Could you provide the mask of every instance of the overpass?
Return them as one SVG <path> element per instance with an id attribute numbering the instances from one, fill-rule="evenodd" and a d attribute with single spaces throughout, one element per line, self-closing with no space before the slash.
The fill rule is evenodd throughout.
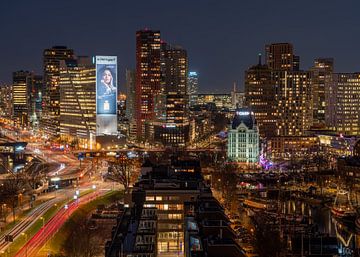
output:
<path id="1" fill-rule="evenodd" d="M 73 151 L 73 153 L 75 157 L 79 157 L 79 154 L 82 154 L 84 158 L 90 157 L 111 157 L 116 156 L 117 153 L 130 153 L 128 152 L 139 153 L 164 152 L 168 151 L 169 152 L 173 150 L 170 148 L 131 148 L 129 149 L 122 149 L 100 150 L 79 150 Z M 190 149 L 192 148 L 188 148 L 184 149 L 179 149 L 179 152 L 220 152 L 224 151 L 223 149 L 219 148 L 198 148 Z"/>

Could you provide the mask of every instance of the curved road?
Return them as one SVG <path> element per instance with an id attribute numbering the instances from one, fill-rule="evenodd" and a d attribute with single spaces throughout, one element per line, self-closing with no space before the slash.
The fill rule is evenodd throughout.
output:
<path id="1" fill-rule="evenodd" d="M 47 222 L 44 227 L 37 232 L 17 253 L 14 257 L 21 257 L 19 256 L 27 257 L 36 256 L 39 250 L 44 246 L 48 239 L 50 239 L 63 225 L 70 216 L 78 207 L 95 199 L 100 196 L 102 196 L 104 191 L 96 191 L 82 197 L 78 200 L 74 201 L 66 206 L 69 208 L 61 208 L 54 217 Z"/>

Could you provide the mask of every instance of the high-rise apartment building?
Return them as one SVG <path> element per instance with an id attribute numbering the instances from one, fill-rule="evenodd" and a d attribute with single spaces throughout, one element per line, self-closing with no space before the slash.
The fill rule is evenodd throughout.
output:
<path id="1" fill-rule="evenodd" d="M 60 136 L 65 140 L 84 148 L 94 148 L 95 144 L 96 120 L 96 76 L 95 65 L 91 62 L 90 58 L 80 56 L 76 62 L 72 61 L 71 62 L 61 61 L 59 86 L 60 90 Z"/>
<path id="2" fill-rule="evenodd" d="M 265 49 L 266 55 L 266 63 L 272 72 L 272 79 L 275 86 L 276 115 L 277 125 L 277 136 L 303 136 L 306 130 L 312 126 L 313 122 L 313 110 L 311 80 L 311 72 L 302 71 L 299 69 L 300 65 L 300 60 L 299 56 L 294 55 L 293 46 L 289 43 L 276 43 L 274 44 L 266 45 Z"/>
<path id="3" fill-rule="evenodd" d="M 258 130 L 254 116 L 253 112 L 249 109 L 245 108 L 238 108 L 235 113 L 232 123 L 229 128 L 228 133 L 227 157 L 231 161 L 240 162 L 250 164 L 256 164 L 259 160 L 259 135 Z"/>
<path id="4" fill-rule="evenodd" d="M 188 60 L 186 50 L 179 47 L 174 47 L 163 44 L 161 57 L 162 55 L 162 93 L 164 96 L 164 108 L 159 108 L 164 110 L 160 112 L 158 121 L 155 126 L 155 140 L 159 141 L 165 145 L 180 146 L 184 146 L 189 140 L 188 102 L 187 89 Z"/>
<path id="5" fill-rule="evenodd" d="M 277 103 L 275 98 L 276 94 L 276 89 L 275 84 L 272 78 L 272 70 L 265 64 L 261 64 L 261 56 L 259 56 L 259 63 L 251 67 L 245 71 L 245 105 L 250 108 L 254 115 L 257 122 L 259 133 L 262 138 L 269 138 L 273 137 L 277 135 L 276 118 L 276 107 Z"/>
<path id="6" fill-rule="evenodd" d="M 273 71 L 273 78 L 276 90 L 276 102 L 277 136 L 302 136 L 305 134 L 305 130 L 309 129 L 312 125 L 312 115 L 313 117 L 312 104 L 311 75 L 310 72 L 304 71 Z"/>
<path id="7" fill-rule="evenodd" d="M 333 58 L 319 58 L 314 60 L 314 66 L 310 69 L 312 78 L 312 83 L 313 105 L 313 125 L 320 128 L 325 126 L 325 110 L 326 106 L 325 93 L 325 88 L 331 81 L 334 68 L 334 62 Z"/>
<path id="8" fill-rule="evenodd" d="M 188 84 L 187 93 L 189 97 L 189 106 L 191 107 L 197 104 L 197 99 L 199 87 L 199 80 L 198 73 L 194 71 L 190 71 L 188 75 Z"/>
<path id="9" fill-rule="evenodd" d="M 11 118 L 13 113 L 12 94 L 12 85 L 1 85 L 0 88 L 0 116 L 5 117 L 9 119 Z"/>
<path id="10" fill-rule="evenodd" d="M 13 105 L 13 115 L 16 120 L 17 124 L 21 126 L 26 126 L 29 124 L 31 111 L 31 91 L 33 79 L 33 73 L 26 71 L 18 71 L 13 73 L 13 83 L 12 87 Z"/>
<path id="11" fill-rule="evenodd" d="M 275 70 L 280 70 L 295 71 L 299 70 L 300 62 L 300 57 L 293 54 L 293 45 L 289 43 L 273 43 L 275 44 L 270 44 L 265 46 L 265 55 L 266 63 L 269 67 L 270 69 Z"/>
<path id="12" fill-rule="evenodd" d="M 236 235 L 230 226 L 228 218 L 221 205 L 213 196 L 211 190 L 202 177 L 201 173 L 200 162 L 194 159 L 173 160 L 169 165 L 154 165 L 147 161 L 142 165 L 141 176 L 138 181 L 124 197 L 124 210 L 119 214 L 116 226 L 112 229 L 111 239 L 105 244 L 105 257 L 125 256 L 150 257 L 160 256 L 197 257 L 241 257 L 245 256 L 242 249 L 236 241 Z"/>
<path id="13" fill-rule="evenodd" d="M 74 51 L 64 46 L 55 46 L 51 48 L 44 50 L 43 57 L 44 82 L 45 94 L 43 98 L 44 107 L 42 121 L 41 121 L 44 132 L 52 136 L 57 136 L 59 133 L 60 101 L 60 89 L 59 85 L 60 77 L 60 64 L 61 60 L 69 60 L 74 59 Z"/>
<path id="14" fill-rule="evenodd" d="M 156 97 L 161 93 L 161 79 L 160 58 L 161 52 L 160 31 L 146 30 L 136 31 L 136 82 L 135 97 L 137 132 L 138 139 L 146 141 L 145 134 L 146 123 L 153 121 L 156 117 L 155 113 Z"/>
<path id="15" fill-rule="evenodd" d="M 334 73 L 328 87 L 326 87 L 326 122 L 327 126 L 345 135 L 360 135 L 360 73 Z"/>
<path id="16" fill-rule="evenodd" d="M 135 71 L 130 69 L 126 69 L 126 75 L 125 73 L 126 81 L 126 116 L 129 121 L 132 121 L 134 118 L 135 120 L 136 108 L 135 102 L 136 98 L 136 92 L 135 88 L 136 84 L 135 80 L 136 76 L 136 72 Z"/>

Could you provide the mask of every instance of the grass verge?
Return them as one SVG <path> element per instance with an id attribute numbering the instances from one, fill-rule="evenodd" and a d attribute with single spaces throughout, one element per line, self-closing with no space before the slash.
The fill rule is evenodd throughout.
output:
<path id="1" fill-rule="evenodd" d="M 9 256 L 13 256 L 24 246 L 27 241 L 31 238 L 41 229 L 43 225 L 43 221 L 39 217 L 32 226 L 25 231 L 21 236 L 14 240 L 14 241 L 10 246 L 8 249 Z M 44 219 L 44 223 L 48 222 L 55 214 L 58 210 L 59 209 L 59 205 L 57 206 L 53 206 L 42 216 Z"/>
<path id="2" fill-rule="evenodd" d="M 96 209 L 99 204 L 108 205 L 113 202 L 120 199 L 123 195 L 123 191 L 110 191 L 110 192 L 101 197 L 86 204 L 78 208 L 70 217 L 61 228 L 48 243 L 46 249 L 42 249 L 43 252 L 47 250 L 53 253 L 61 253 L 63 246 L 69 235 L 79 221 L 87 218 L 90 213 Z"/>

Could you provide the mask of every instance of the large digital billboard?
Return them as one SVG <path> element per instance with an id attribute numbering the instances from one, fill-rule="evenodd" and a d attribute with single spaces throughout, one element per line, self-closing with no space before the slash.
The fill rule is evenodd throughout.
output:
<path id="1" fill-rule="evenodd" d="M 97 135 L 111 135 L 117 133 L 117 56 L 96 56 L 96 111 L 97 131 Z"/>

